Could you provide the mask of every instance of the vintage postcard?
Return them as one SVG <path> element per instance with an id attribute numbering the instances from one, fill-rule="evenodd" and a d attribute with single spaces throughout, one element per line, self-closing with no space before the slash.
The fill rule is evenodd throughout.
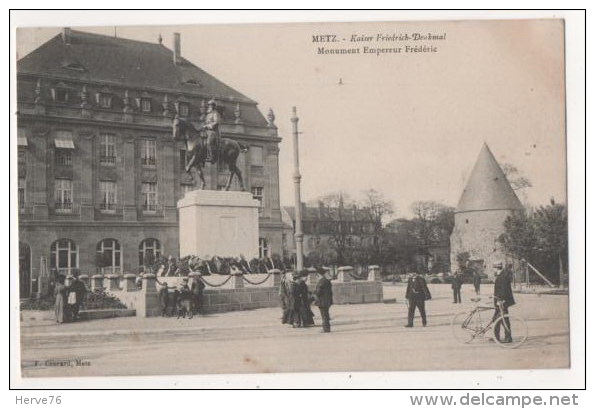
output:
<path id="1" fill-rule="evenodd" d="M 429 371 L 455 371 L 460 380 L 475 370 L 568 370 L 582 363 L 572 361 L 568 282 L 585 275 L 569 266 L 568 226 L 565 20 L 561 18 L 524 19 L 216 24 L 18 27 L 16 31 L 16 116 L 10 139 L 15 162 L 13 215 L 18 218 L 18 264 L 11 265 L 11 279 L 18 292 L 20 357 L 16 365 L 21 382 L 58 379 L 62 388 L 89 377 L 126 377 L 242 374 L 357 373 L 423 374 Z"/>

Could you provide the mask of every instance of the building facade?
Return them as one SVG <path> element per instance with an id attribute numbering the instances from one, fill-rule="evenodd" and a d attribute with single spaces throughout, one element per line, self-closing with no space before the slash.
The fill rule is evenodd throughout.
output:
<path id="1" fill-rule="evenodd" d="M 376 232 L 376 226 L 367 209 L 362 209 L 355 206 L 349 207 L 330 207 L 320 204 L 316 206 L 309 206 L 302 204 L 303 253 L 308 259 L 325 264 L 337 257 L 336 251 L 337 247 L 342 247 L 345 251 L 345 256 L 375 245 L 379 239 Z M 289 221 L 292 230 L 287 232 L 285 242 L 290 248 L 286 249 L 285 253 L 294 256 L 296 252 L 294 236 L 295 232 L 295 207 L 284 207 L 285 219 Z"/>
<path id="2" fill-rule="evenodd" d="M 471 267 L 482 272 L 491 273 L 493 263 L 505 262 L 506 258 L 498 239 L 504 231 L 504 222 L 508 216 L 523 209 L 522 205 L 488 146 L 484 143 L 465 188 L 458 203 L 455 213 L 455 225 L 450 239 L 451 249 L 451 265 L 454 270 L 457 265 L 457 254 L 468 252 Z"/>
<path id="3" fill-rule="evenodd" d="M 221 137 L 234 139 L 249 147 L 248 153 L 241 153 L 238 162 L 246 187 L 261 204 L 259 222 L 259 246 L 263 255 L 282 251 L 282 225 L 279 198 L 279 139 L 271 110 L 265 118 L 257 108 L 257 103 L 219 81 L 181 56 L 180 36 L 175 34 L 173 51 L 164 46 L 159 39 L 155 44 L 76 31 L 67 29 L 17 62 L 19 238 L 21 279 L 21 297 L 34 292 L 37 275 L 44 269 L 68 273 L 76 269 L 85 274 L 136 272 L 139 266 L 160 255 L 179 255 L 177 201 L 188 191 L 196 189 L 193 180 L 185 172 L 185 143 L 172 139 L 172 120 L 176 114 L 198 126 L 205 119 L 207 100 L 216 99 L 222 116 Z M 222 166 L 207 165 L 204 171 L 208 189 L 223 189 L 230 172 Z M 231 190 L 240 188 L 235 180 Z"/>

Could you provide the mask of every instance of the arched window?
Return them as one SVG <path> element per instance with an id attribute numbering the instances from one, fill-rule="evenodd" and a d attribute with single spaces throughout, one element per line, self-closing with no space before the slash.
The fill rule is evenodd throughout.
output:
<path id="1" fill-rule="evenodd" d="M 122 269 L 121 267 L 122 261 L 121 263 L 122 258 L 121 247 L 118 241 L 114 239 L 104 239 L 97 244 L 96 252 L 96 264 L 102 274 L 109 273 L 107 274 L 121 273 Z"/>
<path id="2" fill-rule="evenodd" d="M 71 270 L 78 268 L 78 247 L 75 242 L 69 239 L 60 239 L 53 242 L 51 246 L 50 264 L 50 268 L 58 270 L 59 273 L 68 275 L 73 271 Z"/>
<path id="3" fill-rule="evenodd" d="M 159 240 L 153 238 L 149 238 L 142 241 L 139 246 L 139 266 L 148 266 L 153 264 L 155 260 L 161 256 L 161 248 Z"/>

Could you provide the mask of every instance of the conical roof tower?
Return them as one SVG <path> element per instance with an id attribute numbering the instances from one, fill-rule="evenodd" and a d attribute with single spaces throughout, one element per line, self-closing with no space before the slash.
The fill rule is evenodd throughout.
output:
<path id="1" fill-rule="evenodd" d="M 486 143 L 484 143 L 457 206 L 456 212 L 462 212 L 488 210 L 513 210 L 522 209 L 523 207 L 494 156 Z"/>

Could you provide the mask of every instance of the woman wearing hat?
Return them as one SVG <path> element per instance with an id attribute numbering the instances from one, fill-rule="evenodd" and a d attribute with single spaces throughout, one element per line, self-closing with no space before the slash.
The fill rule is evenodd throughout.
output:
<path id="1" fill-rule="evenodd" d="M 68 309 L 67 298 L 68 288 L 65 284 L 65 275 L 60 274 L 57 279 L 54 290 L 55 298 L 55 317 L 57 323 L 63 323 L 68 321 Z"/>

